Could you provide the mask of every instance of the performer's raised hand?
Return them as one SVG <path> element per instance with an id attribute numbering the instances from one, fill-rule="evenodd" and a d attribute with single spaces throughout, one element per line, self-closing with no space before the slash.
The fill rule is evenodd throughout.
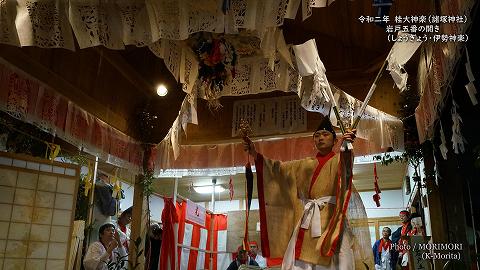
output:
<path id="1" fill-rule="evenodd" d="M 355 129 L 349 130 L 351 129 L 347 129 L 347 131 L 343 134 L 342 138 L 345 142 L 346 141 L 353 143 L 356 137 L 356 134 L 357 130 Z"/>
<path id="2" fill-rule="evenodd" d="M 244 151 L 251 155 L 255 160 L 257 156 L 257 151 L 256 151 L 254 143 L 251 141 L 249 137 L 244 137 L 243 140 Z"/>
<path id="3" fill-rule="evenodd" d="M 106 250 L 109 255 L 112 255 L 113 250 L 119 246 L 119 242 L 115 239 L 113 239 L 108 245 L 107 249 Z"/>

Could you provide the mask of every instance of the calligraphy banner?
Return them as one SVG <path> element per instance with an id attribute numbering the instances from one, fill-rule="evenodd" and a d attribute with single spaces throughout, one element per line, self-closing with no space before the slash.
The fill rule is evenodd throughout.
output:
<path id="1" fill-rule="evenodd" d="M 122 132 L 110 126 L 48 87 L 20 73 L 14 71 L 0 64 L 0 110 L 4 111 L 10 115 L 22 121 L 30 123 L 45 131 L 61 138 L 79 149 L 83 147 L 86 152 L 99 157 L 114 165 L 139 171 L 143 158 L 143 153 L 141 144 Z"/>
<path id="2" fill-rule="evenodd" d="M 307 129 L 307 113 L 305 109 L 303 109 L 297 96 L 286 96 L 284 97 L 280 97 L 263 99 L 247 100 L 243 100 L 234 102 L 233 110 L 232 137 L 238 136 L 241 118 L 249 121 L 251 127 L 253 132 L 256 136 L 261 135 L 280 134 L 305 132 Z"/>

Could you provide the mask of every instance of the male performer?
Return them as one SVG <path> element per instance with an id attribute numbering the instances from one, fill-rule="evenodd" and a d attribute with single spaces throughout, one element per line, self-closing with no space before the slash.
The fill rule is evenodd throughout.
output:
<path id="1" fill-rule="evenodd" d="M 346 214 L 353 187 L 351 183 L 353 158 L 352 152 L 346 151 L 341 154 L 336 154 L 331 150 L 337 141 L 335 132 L 328 118 L 325 117 L 313 135 L 313 141 L 318 152 L 316 157 L 286 162 L 282 162 L 269 159 L 257 152 L 253 143 L 247 139 L 244 143 L 244 148 L 255 160 L 260 211 L 260 216 L 262 251 L 263 256 L 267 258 L 267 262 L 283 260 L 281 269 L 366 269 L 363 265 L 373 262 L 373 258 L 354 258 L 352 246 L 362 239 L 354 239 L 347 226 Z M 355 138 L 355 130 L 344 133 L 342 140 L 353 142 Z M 359 255 L 364 251 L 354 253 Z M 368 252 L 367 256 L 372 254 Z"/>

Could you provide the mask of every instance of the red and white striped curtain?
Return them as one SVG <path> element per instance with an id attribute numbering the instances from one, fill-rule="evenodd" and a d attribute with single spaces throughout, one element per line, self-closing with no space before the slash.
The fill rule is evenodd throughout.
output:
<path id="1" fill-rule="evenodd" d="M 206 215 L 205 227 L 200 225 L 186 220 L 186 216 L 187 202 L 181 204 L 177 204 L 177 214 L 179 218 L 178 231 L 178 243 L 184 246 L 178 248 L 178 265 L 180 270 L 189 270 L 210 269 L 210 253 L 201 250 L 210 250 L 211 241 L 213 241 L 213 252 L 221 252 L 219 253 L 213 253 L 213 270 L 225 270 L 231 262 L 231 253 L 221 253 L 226 252 L 227 238 L 227 216 L 220 214 Z M 212 240 L 211 227 L 213 221 L 213 238 Z M 199 250 L 190 249 L 189 247 L 198 248 Z"/>

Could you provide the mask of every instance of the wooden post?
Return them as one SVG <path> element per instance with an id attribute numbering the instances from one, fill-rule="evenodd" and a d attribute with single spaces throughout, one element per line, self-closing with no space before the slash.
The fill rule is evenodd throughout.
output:
<path id="1" fill-rule="evenodd" d="M 147 200 L 144 194 L 144 190 L 142 182 L 142 175 L 137 175 L 135 180 L 134 189 L 134 193 L 132 215 L 131 230 L 129 248 L 129 259 L 130 265 L 134 265 L 139 262 L 139 265 L 134 269 L 144 269 L 145 259 L 143 253 L 137 258 L 136 254 L 143 250 L 145 246 L 145 238 L 147 234 L 147 229 L 146 223 L 148 215 L 147 210 Z M 141 240 L 137 251 L 137 249 L 134 243 L 140 237 Z"/>
<path id="2" fill-rule="evenodd" d="M 428 141 L 423 144 L 422 152 L 424 157 L 425 174 L 426 178 L 425 181 L 427 188 L 430 192 L 428 195 L 428 203 L 430 215 L 431 234 L 433 243 L 447 243 L 448 241 L 446 223 L 447 225 L 446 218 L 443 212 L 442 199 L 442 195 L 441 191 L 435 182 L 435 166 L 434 162 L 432 145 Z M 434 260 L 434 269 L 443 269 L 443 263 L 439 260 Z"/>
<path id="3" fill-rule="evenodd" d="M 91 228 L 91 226 L 93 222 L 94 199 L 95 188 L 95 184 L 97 176 L 98 162 L 98 157 L 95 157 L 94 171 L 93 172 L 92 186 L 89 194 L 88 207 L 87 222 L 85 228 Z M 90 244 L 90 239 L 92 231 L 91 229 L 87 231 L 86 244 L 88 248 Z"/>

